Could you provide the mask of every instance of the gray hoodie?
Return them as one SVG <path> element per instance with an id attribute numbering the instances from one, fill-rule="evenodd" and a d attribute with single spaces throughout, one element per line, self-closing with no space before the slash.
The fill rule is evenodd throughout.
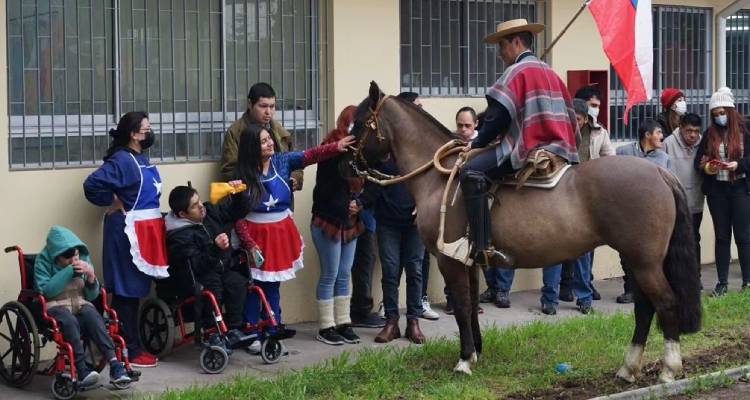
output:
<path id="1" fill-rule="evenodd" d="M 704 177 L 694 167 L 694 162 L 700 138 L 694 146 L 688 146 L 677 128 L 674 133 L 665 139 L 663 143 L 665 152 L 670 156 L 673 171 L 685 189 L 690 210 L 692 214 L 703 212 L 704 208 L 704 196 L 701 190 L 701 185 Z"/>

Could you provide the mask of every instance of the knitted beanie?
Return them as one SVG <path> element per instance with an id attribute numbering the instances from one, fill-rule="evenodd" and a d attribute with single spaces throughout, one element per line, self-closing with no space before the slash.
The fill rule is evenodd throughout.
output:
<path id="1" fill-rule="evenodd" d="M 730 88 L 726 87 L 722 87 L 716 92 L 712 95 L 709 106 L 709 111 L 719 107 L 724 107 L 735 108 L 735 100 Z"/>
<path id="2" fill-rule="evenodd" d="M 661 102 L 662 106 L 666 109 L 670 109 L 671 107 L 677 99 L 685 96 L 679 89 L 673 88 L 666 88 L 662 91 L 661 98 Z"/>

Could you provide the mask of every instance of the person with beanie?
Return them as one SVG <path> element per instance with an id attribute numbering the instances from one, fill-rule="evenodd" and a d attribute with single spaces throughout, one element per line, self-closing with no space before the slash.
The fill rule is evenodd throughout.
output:
<path id="1" fill-rule="evenodd" d="M 746 120 L 736 109 L 733 94 L 729 88 L 723 87 L 712 95 L 709 106 L 711 122 L 703 136 L 697 150 L 694 166 L 703 176 L 702 191 L 706 195 L 709 209 L 713 220 L 715 236 L 715 254 L 718 282 L 713 292 L 713 296 L 722 296 L 727 292 L 731 239 L 733 231 L 738 251 L 744 289 L 750 287 L 750 180 L 746 177 L 750 170 L 750 130 Z"/>
<path id="2" fill-rule="evenodd" d="M 664 139 L 670 136 L 679 127 L 680 117 L 687 112 L 687 104 L 686 99 L 682 91 L 676 88 L 665 88 L 662 92 L 660 99 L 664 110 L 657 116 L 657 121 L 661 127 L 662 132 Z"/>
<path id="3" fill-rule="evenodd" d="M 319 163 L 316 175 L 316 183 L 313 194 L 311 233 L 318 255 L 321 270 L 317 288 L 317 298 L 320 328 L 315 339 L 330 345 L 354 344 L 359 342 L 361 338 L 352 330 L 350 313 L 351 295 L 349 286 L 358 236 L 364 231 L 364 225 L 358 216 L 363 206 L 357 199 L 364 185 L 363 178 L 344 176 L 340 167 L 343 155 Z M 348 135 L 354 120 L 355 106 L 348 106 L 339 115 L 335 129 L 331 131 L 323 141 L 323 145 L 334 143 Z"/>

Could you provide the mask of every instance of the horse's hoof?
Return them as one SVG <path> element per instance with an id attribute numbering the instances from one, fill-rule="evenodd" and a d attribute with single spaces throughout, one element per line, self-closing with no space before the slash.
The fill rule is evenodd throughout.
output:
<path id="1" fill-rule="evenodd" d="M 470 357 L 469 359 L 470 363 L 476 363 L 478 360 L 478 356 L 476 352 L 473 352 Z"/>
<path id="2" fill-rule="evenodd" d="M 662 383 L 669 383 L 674 381 L 675 380 L 675 376 L 673 372 L 667 368 L 663 368 L 659 375 L 659 381 Z"/>
<path id="3" fill-rule="evenodd" d="M 472 375 L 472 372 L 470 366 L 470 361 L 466 360 L 459 360 L 455 368 L 454 367 L 454 372 L 461 373 L 468 375 Z"/>
<path id="4" fill-rule="evenodd" d="M 616 377 L 621 379 L 629 383 L 634 383 L 636 380 L 636 375 L 632 373 L 630 369 L 626 366 L 622 366 L 618 371 L 616 374 Z"/>

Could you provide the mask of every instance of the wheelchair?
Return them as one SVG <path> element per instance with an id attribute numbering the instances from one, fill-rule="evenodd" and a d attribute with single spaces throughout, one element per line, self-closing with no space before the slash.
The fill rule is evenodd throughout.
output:
<path id="1" fill-rule="evenodd" d="M 61 400 L 71 399 L 80 392 L 98 388 L 103 385 L 83 388 L 79 386 L 72 345 L 65 340 L 62 332 L 56 320 L 47 314 L 46 298 L 36 290 L 34 283 L 34 270 L 35 254 L 25 254 L 19 246 L 5 247 L 5 253 L 17 252 L 21 279 L 21 290 L 17 300 L 5 303 L 0 310 L 0 376 L 8 385 L 21 388 L 28 385 L 36 374 L 54 376 L 51 387 L 54 397 Z M 113 342 L 117 359 L 124 363 L 126 371 L 132 382 L 117 384 L 113 383 L 114 389 L 127 389 L 131 383 L 139 380 L 140 372 L 132 369 L 128 360 L 126 344 L 119 332 L 119 322 L 116 311 L 107 306 L 107 292 L 102 286 L 99 298 L 101 304 L 96 306 L 104 315 L 105 326 Z M 50 364 L 39 370 L 40 350 L 49 342 L 54 342 L 57 348 L 57 354 Z M 93 370 L 100 372 L 109 362 L 103 357 L 97 361 L 90 343 L 84 343 L 87 349 L 87 361 Z"/>
<path id="2" fill-rule="evenodd" d="M 165 357 L 175 348 L 188 343 L 194 343 L 202 349 L 199 359 L 201 369 L 208 374 L 218 374 L 223 372 L 228 364 L 229 357 L 235 349 L 246 347 L 259 340 L 261 344 L 260 356 L 265 363 L 272 364 L 279 362 L 283 352 L 282 340 L 294 337 L 295 332 L 278 323 L 262 289 L 254 285 L 249 273 L 249 254 L 243 250 L 236 250 L 233 255 L 235 268 L 244 269 L 243 275 L 248 277 L 247 289 L 249 293 L 257 293 L 261 301 L 261 305 L 265 318 L 256 324 L 246 324 L 241 330 L 241 336 L 226 335 L 229 331 L 224 321 L 221 308 L 213 293 L 203 288 L 197 281 L 189 264 L 177 268 L 171 267 L 170 278 L 156 280 L 156 297 L 148 298 L 139 308 L 139 334 L 144 348 L 161 359 Z M 203 318 L 203 303 L 207 301 L 210 306 L 210 316 L 213 326 L 207 329 L 201 329 Z M 187 281 L 193 290 L 185 289 Z M 193 329 L 189 330 L 187 325 L 192 322 Z"/>

